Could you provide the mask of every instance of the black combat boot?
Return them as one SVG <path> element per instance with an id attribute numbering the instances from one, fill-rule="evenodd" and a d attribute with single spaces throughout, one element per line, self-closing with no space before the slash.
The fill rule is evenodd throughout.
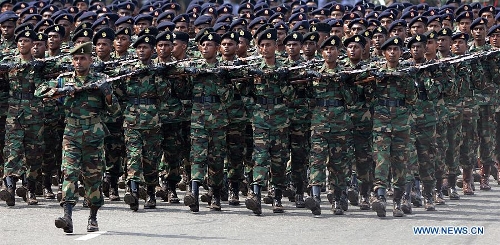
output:
<path id="1" fill-rule="evenodd" d="M 443 205 L 445 204 L 444 195 L 442 192 L 443 179 L 441 178 L 436 178 L 436 182 L 435 197 L 435 204 L 438 205 Z"/>
<path id="2" fill-rule="evenodd" d="M 412 196 L 412 202 L 415 207 L 421 207 L 422 205 L 422 195 L 420 187 L 421 181 L 420 183 L 420 179 L 416 178 L 415 178 L 413 187 L 414 189 L 414 196 Z"/>
<path id="3" fill-rule="evenodd" d="M 412 212 L 412 204 L 411 193 L 413 182 L 407 182 L 405 185 L 405 191 L 402 197 L 402 202 L 400 205 L 401 210 L 406 214 L 411 214 Z"/>
<path id="4" fill-rule="evenodd" d="M 229 205 L 236 206 L 240 204 L 239 197 L 239 182 L 237 181 L 231 181 L 230 185 L 229 200 Z"/>
<path id="5" fill-rule="evenodd" d="M 320 205 L 321 201 L 320 197 L 321 191 L 321 186 L 315 185 L 316 186 L 312 186 L 311 189 L 312 195 L 306 198 L 304 204 L 306 208 L 310 209 L 313 214 L 316 215 L 320 215 L 321 213 L 321 209 Z"/>
<path id="6" fill-rule="evenodd" d="M 434 189 L 432 184 L 424 184 L 423 188 L 424 199 L 425 203 L 424 207 L 426 210 L 427 211 L 435 211 L 434 199 L 433 192 Z"/>
<path id="7" fill-rule="evenodd" d="M 168 202 L 172 204 L 175 204 L 180 203 L 180 199 L 178 197 L 176 190 L 176 185 L 177 185 L 176 181 L 169 180 L 168 182 L 167 180 L 168 185 L 167 194 Z"/>
<path id="8" fill-rule="evenodd" d="M 111 176 L 108 174 L 106 174 L 103 180 L 102 185 L 102 191 L 104 196 L 108 198 L 109 198 L 110 194 L 110 188 Z"/>
<path id="9" fill-rule="evenodd" d="M 376 212 L 378 217 L 386 217 L 386 197 L 385 199 L 386 189 L 384 188 L 378 188 L 376 192 L 376 199 L 373 201 L 372 206 L 372 210 Z"/>
<path id="10" fill-rule="evenodd" d="M 26 174 L 22 174 L 20 177 L 21 181 L 21 186 L 18 188 L 16 188 L 16 194 L 17 196 L 22 198 L 23 200 L 23 201 L 27 202 L 27 191 L 28 193 Z"/>
<path id="11" fill-rule="evenodd" d="M 7 202 L 5 203 L 9 206 L 15 206 L 15 182 L 14 182 L 12 177 L 8 176 L 9 177 L 5 177 L 3 181 L 5 183 L 0 191 L 0 199 Z"/>
<path id="12" fill-rule="evenodd" d="M 220 192 L 221 201 L 228 201 L 229 197 L 229 191 L 230 187 L 229 185 L 229 181 L 227 177 L 227 173 L 224 173 L 223 185 Z"/>
<path id="13" fill-rule="evenodd" d="M 460 197 L 456 189 L 456 182 L 457 178 L 456 175 L 452 174 L 449 174 L 448 177 L 449 191 L 449 196 L 450 200 L 459 200 L 460 198 Z"/>
<path id="14" fill-rule="evenodd" d="M 247 209 L 252 210 L 254 214 L 258 215 L 262 214 L 261 203 L 261 186 L 256 184 L 255 184 L 253 185 L 252 186 L 252 190 L 253 190 L 248 196 L 245 201 L 245 205 Z"/>
<path id="15" fill-rule="evenodd" d="M 148 196 L 146 201 L 144 205 L 144 209 L 154 209 L 156 208 L 156 204 L 155 187 L 157 186 L 153 185 L 147 185 L 147 194 Z"/>
<path id="16" fill-rule="evenodd" d="M 489 183 L 489 178 L 491 174 L 491 166 L 482 164 L 480 170 L 480 190 L 484 190 L 487 191 L 491 190 L 491 187 Z"/>
<path id="17" fill-rule="evenodd" d="M 118 178 L 115 176 L 110 176 L 110 181 L 109 200 L 112 201 L 120 201 L 120 197 L 118 191 Z"/>
<path id="18" fill-rule="evenodd" d="M 38 202 L 36 198 L 36 181 L 34 180 L 28 180 L 28 190 L 26 198 L 26 203 L 27 201 L 28 205 L 34 205 L 38 204 Z"/>
<path id="19" fill-rule="evenodd" d="M 295 195 L 295 204 L 296 208 L 305 208 L 304 193 L 304 184 L 301 180 L 299 184 L 298 182 L 297 185 Z"/>
<path id="20" fill-rule="evenodd" d="M 209 206 L 212 200 L 213 194 L 213 189 L 211 187 L 207 187 L 208 191 L 207 192 L 202 194 L 200 198 L 201 202 L 204 202 L 209 204 Z"/>
<path id="21" fill-rule="evenodd" d="M 343 210 L 346 211 L 348 210 L 348 202 L 347 191 L 345 190 L 343 190 L 340 198 L 340 204 Z"/>
<path id="22" fill-rule="evenodd" d="M 161 176 L 160 179 L 160 187 L 156 192 L 156 197 L 160 198 L 163 200 L 161 201 L 167 202 L 168 200 L 168 195 L 167 197 L 168 189 L 168 184 L 166 178 L 163 176 Z"/>
<path id="23" fill-rule="evenodd" d="M 138 188 L 139 188 L 138 184 L 134 181 L 130 181 L 126 192 L 124 198 L 125 203 L 129 205 L 131 210 L 136 211 L 138 210 L 139 205 L 139 201 Z"/>
<path id="24" fill-rule="evenodd" d="M 90 215 L 88 219 L 87 232 L 94 232 L 99 231 L 99 229 L 97 219 L 97 214 L 99 207 L 91 206 L 90 209 Z"/>
<path id="25" fill-rule="evenodd" d="M 195 181 L 191 181 L 191 192 L 187 193 L 184 198 L 184 205 L 189 207 L 192 212 L 199 212 L 199 182 Z"/>
<path id="26" fill-rule="evenodd" d="M 400 188 L 395 187 L 394 189 L 393 208 L 393 217 L 403 217 L 404 215 L 404 213 L 401 206 L 401 203 L 403 195 L 403 190 Z"/>
<path id="27" fill-rule="evenodd" d="M 342 196 L 342 190 L 337 188 L 334 191 L 334 201 L 332 205 L 332 210 L 333 214 L 338 215 L 342 215 L 344 214 L 344 210 L 342 206 L 341 200 Z"/>
<path id="28" fill-rule="evenodd" d="M 358 185 L 357 174 L 354 172 L 353 171 L 351 183 L 347 191 L 347 196 L 350 204 L 354 206 L 357 206 L 359 203 L 359 189 Z"/>
<path id="29" fill-rule="evenodd" d="M 45 175 L 41 178 L 43 178 L 43 194 L 44 198 L 49 200 L 51 199 L 55 199 L 55 195 L 53 192 L 51 187 L 52 183 L 52 177 L 49 175 Z"/>
<path id="30" fill-rule="evenodd" d="M 217 211 L 221 211 L 221 196 L 222 188 L 220 187 L 213 187 L 213 196 L 212 201 L 210 205 L 210 210 Z"/>
<path id="31" fill-rule="evenodd" d="M 370 203 L 369 196 L 370 184 L 368 183 L 361 183 L 360 189 L 361 201 L 359 205 L 361 211 L 362 210 L 370 210 Z"/>
<path id="32" fill-rule="evenodd" d="M 73 233 L 72 213 L 73 205 L 68 203 L 61 204 L 64 209 L 64 216 L 62 217 L 60 217 L 55 220 L 55 225 L 57 228 L 61 228 L 66 233 Z"/>
<path id="33" fill-rule="evenodd" d="M 273 213 L 284 213 L 284 209 L 282 203 L 282 190 L 278 188 L 275 189 L 273 204 Z"/>
<path id="34" fill-rule="evenodd" d="M 272 189 L 271 187 L 269 191 L 268 189 L 267 195 L 263 198 L 263 202 L 266 204 L 272 204 L 274 199 L 274 197 L 275 193 L 274 195 L 275 188 L 273 187 Z"/>

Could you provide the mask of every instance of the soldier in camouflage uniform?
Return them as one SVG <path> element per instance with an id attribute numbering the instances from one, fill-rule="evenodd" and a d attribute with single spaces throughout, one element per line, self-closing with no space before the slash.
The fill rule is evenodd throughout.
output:
<path id="1" fill-rule="evenodd" d="M 103 205 L 104 201 L 100 188 L 104 169 L 104 155 L 103 146 L 104 138 L 109 132 L 106 127 L 101 121 L 101 115 L 105 110 L 113 114 L 119 112 L 119 105 L 109 83 L 104 81 L 108 76 L 98 73 L 90 73 L 90 66 L 92 62 L 92 43 L 86 43 L 76 47 L 70 52 L 73 56 L 73 64 L 75 72 L 60 75 L 57 79 L 42 83 L 36 90 L 36 96 L 47 98 L 60 97 L 66 111 L 66 126 L 63 138 L 63 163 L 62 167 L 64 175 L 63 190 L 63 198 L 60 204 L 64 209 L 64 216 L 55 220 L 56 227 L 63 229 L 65 233 L 73 233 L 72 210 L 78 199 L 76 192 L 79 175 L 83 174 L 86 197 L 89 201 L 90 213 L 88 221 L 87 232 L 99 231 L 96 215 L 99 208 Z M 75 91 L 82 87 L 89 87 L 93 89 Z"/>
<path id="2" fill-rule="evenodd" d="M 373 86 L 373 91 L 372 95 L 374 108 L 373 119 L 373 155 L 376 163 L 375 174 L 374 190 L 377 194 L 377 198 L 372 204 L 372 209 L 377 212 L 377 216 L 381 217 L 385 217 L 386 213 L 386 203 L 385 194 L 388 183 L 387 177 L 390 168 L 392 170 L 394 190 L 394 200 L 393 217 L 400 217 L 404 216 L 401 206 L 401 202 L 405 180 L 406 164 L 408 160 L 407 146 L 409 142 L 410 132 L 410 109 L 416 100 L 416 91 L 414 83 L 414 71 L 404 72 L 398 72 L 397 69 L 401 67 L 399 60 L 402 53 L 403 40 L 398 37 L 391 37 L 381 47 L 388 62 L 379 69 L 381 75 Z"/>
<path id="3" fill-rule="evenodd" d="M 498 80 L 492 80 L 490 64 L 493 61 L 490 59 L 481 61 L 484 71 L 490 71 L 483 74 L 486 76 L 481 81 L 478 88 L 477 95 L 474 95 L 479 106 L 478 134 L 479 136 L 479 163 L 481 179 L 480 180 L 480 190 L 491 190 L 488 179 L 491 173 L 491 167 L 495 162 L 494 144 L 495 140 L 495 131 L 496 123 L 494 114 L 495 110 L 494 106 L 496 103 L 496 95 L 499 91 Z M 487 51 L 491 49 L 490 44 L 486 43 L 486 31 L 487 20 L 483 18 L 477 18 L 472 23 L 470 28 L 473 39 L 473 41 L 469 48 L 469 52 L 473 54 L 477 52 Z"/>
<path id="4" fill-rule="evenodd" d="M 0 198 L 5 201 L 10 206 L 15 206 L 14 191 L 16 178 L 21 177 L 23 182 L 23 186 L 17 189 L 16 194 L 22 197 L 30 206 L 38 203 L 35 193 L 36 183 L 36 179 L 41 168 L 42 162 L 44 144 L 43 143 L 43 132 L 44 128 L 43 119 L 43 104 L 41 99 L 34 97 L 33 93 L 35 89 L 42 81 L 43 74 L 44 70 L 43 63 L 30 64 L 33 60 L 31 53 L 33 42 L 36 38 L 36 33 L 31 30 L 25 30 L 18 33 L 15 39 L 18 46 L 19 55 L 4 60 L 3 61 L 22 66 L 8 69 L 8 73 L 10 89 L 10 95 L 8 101 L 9 105 L 6 122 L 6 135 L 4 153 L 5 157 L 4 174 L 4 188 L 0 192 Z"/>
<path id="5" fill-rule="evenodd" d="M 496 50 L 496 54 L 492 57 L 496 63 L 496 66 L 492 67 L 491 71 L 494 75 L 491 79 L 500 79 L 497 77 L 499 73 L 497 69 L 500 65 L 500 57 L 498 51 L 500 47 L 500 25 L 495 25 L 489 29 L 488 33 L 489 41 L 492 46 L 492 50 Z M 496 158 L 497 160 L 496 166 L 498 171 L 497 176 L 497 182 L 500 186 L 500 180 L 498 178 L 500 171 L 500 130 L 497 126 L 496 132 L 496 136 L 495 134 L 496 140 L 495 151 L 497 154 Z M 500 101 L 500 97 L 497 95 L 497 103 L 495 112 L 495 116 L 497 123 L 500 122 L 500 107 L 499 105 Z"/>
<path id="6" fill-rule="evenodd" d="M 147 199 L 144 205 L 144 209 L 151 209 L 156 208 L 156 202 L 155 189 L 158 183 L 158 167 L 161 157 L 161 151 L 160 151 L 162 136 L 160 132 L 160 119 L 161 105 L 170 95 L 170 87 L 169 82 L 162 78 L 155 70 L 151 69 L 152 65 L 151 60 L 156 41 L 154 36 L 141 33 L 142 35 L 134 42 L 133 46 L 136 50 L 138 61 L 124 68 L 120 68 L 119 73 L 127 73 L 131 71 L 138 70 L 136 74 L 129 75 L 121 82 L 124 89 L 124 96 L 126 99 L 125 107 L 123 111 L 124 117 L 124 131 L 127 156 L 127 174 L 128 188 L 124 198 L 125 202 L 130 205 L 130 209 L 134 211 L 138 211 L 139 185 L 142 184 L 147 186 Z"/>
<path id="7" fill-rule="evenodd" d="M 320 196 L 321 186 L 325 184 L 326 180 L 326 169 L 329 175 L 328 186 L 329 190 L 333 190 L 333 196 L 328 199 L 332 205 L 332 210 L 335 215 L 340 215 L 345 212 L 341 204 L 341 197 L 347 187 L 348 171 L 352 155 L 351 149 L 352 141 L 352 123 L 350 119 L 350 114 L 347 110 L 347 105 L 353 103 L 353 98 L 354 94 L 353 87 L 346 84 L 346 76 L 341 74 L 342 67 L 337 62 L 341 42 L 339 37 L 335 36 L 331 36 L 324 41 L 320 47 L 325 62 L 319 70 L 322 75 L 321 79 L 312 81 L 311 88 L 313 95 L 311 99 L 311 104 L 315 106 L 312 111 L 311 128 L 311 138 L 310 167 L 309 184 L 312 188 L 312 195 L 305 200 L 305 205 L 316 215 L 321 214 L 320 205 Z"/>
<path id="8" fill-rule="evenodd" d="M 212 189 L 213 197 L 211 201 L 210 209 L 214 211 L 221 211 L 221 193 L 223 185 L 224 165 L 224 160 L 226 145 L 226 127 L 228 123 L 227 106 L 233 95 L 232 86 L 226 82 L 223 78 L 227 75 L 222 69 L 218 69 L 219 63 L 216 55 L 221 43 L 221 37 L 215 33 L 209 33 L 202 36 L 199 40 L 199 49 L 205 62 L 189 68 L 190 72 L 196 74 L 192 77 L 193 89 L 193 105 L 191 117 L 191 157 L 192 161 L 191 172 L 192 179 L 191 184 L 191 192 L 186 195 L 184 199 L 184 204 L 190 207 L 191 212 L 199 212 L 199 187 L 204 179 L 208 168 L 208 186 Z"/>

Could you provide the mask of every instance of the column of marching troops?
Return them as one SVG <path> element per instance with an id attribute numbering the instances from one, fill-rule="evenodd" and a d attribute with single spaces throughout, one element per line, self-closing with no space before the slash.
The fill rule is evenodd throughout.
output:
<path id="1" fill-rule="evenodd" d="M 140 198 L 145 200 L 144 209 L 156 208 L 156 197 L 171 203 L 180 203 L 176 189 L 187 190 L 183 202 L 193 212 L 199 212 L 200 202 L 208 202 L 210 210 L 221 211 L 221 200 L 238 206 L 240 190 L 245 197 L 245 206 L 259 216 L 262 212 L 262 203 L 271 204 L 273 213 L 283 213 L 282 197 L 287 197 L 298 208 L 309 208 L 314 215 L 321 215 L 320 196 L 326 189 L 332 212 L 338 216 L 348 210 L 348 203 L 363 210 L 374 210 L 379 217 L 386 217 L 386 196 L 393 196 L 393 216 L 400 217 L 412 213 L 412 206 L 432 211 L 445 203 L 445 194 L 452 200 L 460 199 L 456 186 L 462 187 L 464 195 L 474 195 L 476 174 L 480 190 L 490 190 L 489 177 L 498 175 L 496 167 L 500 143 L 496 122 L 500 120 L 500 51 L 500 11 L 492 6 L 449 0 L 438 7 L 425 4 L 395 3 L 385 7 L 362 0 L 350 6 L 327 1 L 322 7 L 314 0 L 278 2 L 274 0 L 245 0 L 238 4 L 197 0 L 191 1 L 183 14 L 179 4 L 171 1 L 114 1 L 110 4 L 99 0 L 59 0 L 24 2 L 5 0 L 0 2 L 1 57 L 0 68 L 0 119 L 3 181 L 0 197 L 9 206 L 14 206 L 16 194 L 30 205 L 38 204 L 37 195 L 59 200 L 65 215 L 55 220 L 55 225 L 68 233 L 73 233 L 72 210 L 80 195 L 90 210 L 87 231 L 98 231 L 97 212 L 104 202 L 103 194 L 111 201 L 120 201 L 119 186 L 127 187 L 124 202 L 137 212 Z M 207 191 L 200 195 L 200 185 Z M 52 185 L 59 186 L 55 195 Z M 260 196 L 266 187 L 268 195 Z"/>

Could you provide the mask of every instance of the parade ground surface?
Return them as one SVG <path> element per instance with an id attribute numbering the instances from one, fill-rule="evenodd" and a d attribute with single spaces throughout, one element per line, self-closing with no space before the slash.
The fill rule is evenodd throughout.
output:
<path id="1" fill-rule="evenodd" d="M 357 207 L 349 205 L 349 211 L 342 216 L 333 216 L 325 194 L 322 195 L 322 215 L 314 217 L 308 209 L 298 209 L 285 198 L 283 204 L 287 211 L 283 214 L 273 214 L 270 205 L 263 204 L 263 216 L 256 216 L 243 205 L 233 207 L 223 201 L 222 212 L 210 211 L 203 202 L 199 213 L 193 214 L 182 204 L 170 204 L 158 201 L 157 209 L 143 210 L 143 199 L 138 212 L 132 212 L 124 202 L 105 202 L 98 215 L 100 231 L 95 233 L 86 233 L 86 227 L 89 210 L 82 207 L 79 201 L 73 214 L 74 234 L 68 235 L 54 226 L 54 219 L 64 213 L 56 200 L 45 200 L 39 196 L 39 206 L 29 206 L 16 197 L 16 207 L 7 207 L 3 201 L 0 205 L 0 244 L 161 244 L 328 244 L 483 244 L 497 244 L 500 240 L 500 186 L 491 178 L 492 191 L 476 191 L 474 196 L 463 196 L 457 201 L 446 200 L 446 205 L 436 206 L 437 211 L 429 212 L 421 208 L 413 208 L 413 214 L 400 218 L 392 218 L 392 199 L 388 201 L 387 218 L 378 218 L 374 211 L 362 211 Z M 181 201 L 185 192 L 179 192 Z M 240 195 L 240 199 L 244 204 L 244 197 Z M 123 189 L 120 194 L 123 200 Z"/>

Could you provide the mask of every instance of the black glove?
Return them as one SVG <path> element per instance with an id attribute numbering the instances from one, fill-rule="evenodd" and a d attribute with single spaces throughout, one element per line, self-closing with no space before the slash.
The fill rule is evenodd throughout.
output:
<path id="1" fill-rule="evenodd" d="M 75 92 L 75 90 L 74 86 L 65 86 L 62 88 L 57 88 L 57 92 L 58 94 L 71 95 Z"/>
<path id="2" fill-rule="evenodd" d="M 262 76 L 263 74 L 262 70 L 255 68 L 249 68 L 248 71 L 248 75 L 253 76 Z"/>
<path id="3" fill-rule="evenodd" d="M 199 73 L 199 69 L 198 69 L 194 67 L 185 67 L 184 70 L 185 73 L 192 74 L 197 74 Z"/>
<path id="4" fill-rule="evenodd" d="M 164 75 L 168 72 L 169 68 L 167 65 L 163 64 L 158 64 L 155 68 L 156 74 L 163 75 Z"/>
<path id="5" fill-rule="evenodd" d="M 103 95 L 107 96 L 112 94 L 112 90 L 111 86 L 109 82 L 104 82 L 100 84 L 99 89 L 102 93 Z"/>
<path id="6" fill-rule="evenodd" d="M 95 72 L 99 72 L 100 73 L 104 72 L 105 68 L 106 68 L 106 64 L 104 62 L 100 61 L 101 62 L 95 62 L 93 65 L 93 69 Z"/>
<path id="7" fill-rule="evenodd" d="M 41 71 L 45 66 L 45 62 L 41 61 L 33 61 L 32 64 L 34 70 L 37 71 Z"/>

